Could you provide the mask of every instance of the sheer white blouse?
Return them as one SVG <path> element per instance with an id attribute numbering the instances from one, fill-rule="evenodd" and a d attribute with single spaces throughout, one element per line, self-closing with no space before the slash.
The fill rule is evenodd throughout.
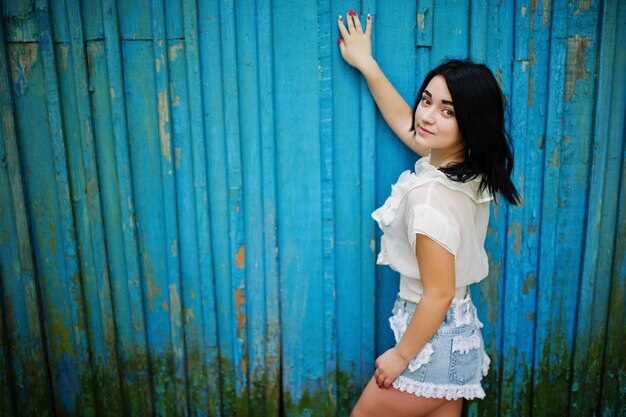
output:
<path id="1" fill-rule="evenodd" d="M 463 183 L 450 180 L 447 176 L 430 163 L 429 156 L 418 159 L 415 165 L 415 172 L 405 171 L 400 175 L 397 182 L 391 186 L 391 194 L 382 206 L 373 212 L 372 216 L 383 232 L 377 264 L 388 265 L 394 270 L 400 273 L 400 296 L 416 303 L 423 292 L 415 249 L 415 234 L 423 234 L 434 240 L 453 255 L 455 259 L 455 284 L 458 298 L 463 296 L 469 284 L 481 281 L 488 275 L 488 260 L 484 245 L 488 225 L 490 200 L 494 199 L 487 190 L 478 193 L 480 177 Z"/>

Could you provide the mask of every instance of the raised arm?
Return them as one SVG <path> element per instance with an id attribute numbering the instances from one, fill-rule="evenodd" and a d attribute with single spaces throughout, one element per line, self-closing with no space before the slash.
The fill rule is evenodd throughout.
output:
<path id="1" fill-rule="evenodd" d="M 371 39 L 372 25 L 371 16 L 367 16 L 366 29 L 364 33 L 359 17 L 356 12 L 348 11 L 347 19 L 347 28 L 340 15 L 338 22 L 339 29 L 342 36 L 339 40 L 339 46 L 343 59 L 361 72 L 365 79 L 372 95 L 385 121 L 396 135 L 413 151 L 423 156 L 429 153 L 429 149 L 418 145 L 414 138 L 414 132 L 410 131 L 412 120 L 412 109 L 388 80 L 372 56 L 371 47 Z"/>

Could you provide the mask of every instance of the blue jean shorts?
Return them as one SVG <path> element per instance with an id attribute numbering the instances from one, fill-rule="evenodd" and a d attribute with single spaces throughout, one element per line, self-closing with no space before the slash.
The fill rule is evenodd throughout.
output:
<path id="1" fill-rule="evenodd" d="M 465 298 L 453 301 L 437 331 L 430 340 L 408 365 L 406 369 L 393 381 L 393 388 L 427 398 L 465 399 L 484 398 L 485 393 L 481 385 L 482 378 L 487 375 L 490 360 L 485 351 L 481 332 L 482 324 L 478 319 L 475 307 L 468 293 Z M 392 311 L 393 315 L 389 320 L 397 344 L 406 330 L 415 310 L 416 304 L 398 296 Z"/>

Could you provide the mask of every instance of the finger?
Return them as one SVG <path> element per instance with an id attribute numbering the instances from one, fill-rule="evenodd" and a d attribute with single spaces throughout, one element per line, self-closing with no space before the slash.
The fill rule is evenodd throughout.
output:
<path id="1" fill-rule="evenodd" d="M 356 31 L 355 20 L 358 20 L 358 16 L 355 11 L 351 10 L 348 10 L 348 15 L 347 19 L 348 29 L 352 34 L 355 29 Z"/>
<path id="2" fill-rule="evenodd" d="M 340 15 L 338 18 L 338 25 L 341 35 L 344 39 L 348 37 L 350 35 L 344 23 L 342 16 Z"/>
<path id="3" fill-rule="evenodd" d="M 390 388 L 392 383 L 392 380 L 389 378 L 385 378 L 384 382 L 383 383 L 385 388 Z"/>
<path id="4" fill-rule="evenodd" d="M 385 377 L 382 373 L 377 380 L 377 383 L 379 387 L 383 388 L 384 386 Z"/>
<path id="5" fill-rule="evenodd" d="M 370 14 L 368 14 L 366 20 L 366 27 L 365 34 L 371 37 L 372 20 Z"/>
<path id="6" fill-rule="evenodd" d="M 338 38 L 338 42 L 340 51 L 342 55 L 343 56 L 344 56 L 346 49 L 345 45 L 342 38 Z"/>
<path id="7" fill-rule="evenodd" d="M 353 20 L 355 27 L 358 32 L 359 33 L 363 33 L 363 31 L 361 23 L 360 18 L 356 13 L 357 12 L 353 12 Z"/>

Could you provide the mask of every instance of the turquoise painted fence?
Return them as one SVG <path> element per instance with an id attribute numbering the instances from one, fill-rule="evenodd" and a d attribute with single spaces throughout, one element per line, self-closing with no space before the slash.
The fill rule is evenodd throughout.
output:
<path id="1" fill-rule="evenodd" d="M 515 179 L 525 200 L 523 207 L 493 206 L 488 238 L 491 276 L 471 290 L 485 324 L 484 335 L 493 366 L 486 380 L 488 399 L 466 403 L 466 416 L 626 416 L 626 209 L 625 123 L 626 113 L 626 1 L 558 0 L 325 1 L 3 0 L 0 36 L 0 414 L 4 416 L 144 416 L 151 415 L 292 416 L 347 415 L 373 370 L 374 358 L 393 343 L 386 323 L 398 284 L 397 274 L 374 266 L 377 234 L 370 212 L 385 199 L 397 175 L 416 160 L 390 132 L 377 113 L 364 81 L 338 56 L 336 17 L 351 8 L 373 15 L 375 56 L 401 93 L 410 103 L 426 71 L 448 55 L 484 61 L 495 73 L 509 102 L 508 122 L 516 147 Z"/>

